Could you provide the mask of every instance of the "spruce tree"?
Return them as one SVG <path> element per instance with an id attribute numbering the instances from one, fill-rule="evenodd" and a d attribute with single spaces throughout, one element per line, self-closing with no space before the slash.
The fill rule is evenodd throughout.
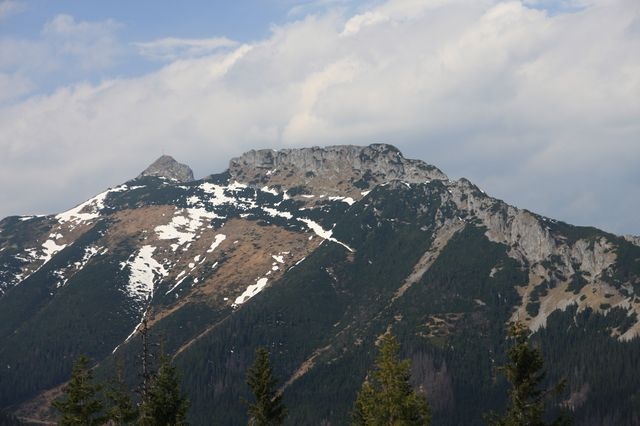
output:
<path id="1" fill-rule="evenodd" d="M 545 376 L 541 351 L 528 343 L 529 329 L 521 322 L 510 323 L 508 336 L 512 343 L 507 352 L 510 363 L 498 369 L 505 374 L 512 387 L 509 394 L 509 403 L 505 416 L 499 417 L 492 413 L 487 416 L 488 424 L 495 426 L 556 426 L 568 425 L 572 422 L 562 416 L 547 424 L 543 419 L 545 412 L 544 402 L 547 397 L 552 394 L 560 394 L 564 388 L 564 381 L 546 390 L 542 386 Z"/>
<path id="2" fill-rule="evenodd" d="M 101 386 L 94 383 L 91 369 L 88 368 L 89 360 L 86 356 L 82 355 L 75 361 L 72 371 L 71 379 L 64 389 L 64 395 L 62 399 L 57 400 L 52 403 L 53 407 L 58 410 L 60 417 L 58 424 L 65 426 L 88 426 L 104 424 L 107 420 L 101 413 L 103 409 L 103 404 L 98 396 Z"/>
<path id="3" fill-rule="evenodd" d="M 167 356 L 161 356 L 160 365 L 157 373 L 151 380 L 147 396 L 142 402 L 140 409 L 140 414 L 139 425 L 165 426 L 171 426 L 186 425 L 186 415 L 190 404 L 188 400 L 181 392 L 179 378 L 176 370 Z"/>
<path id="4" fill-rule="evenodd" d="M 352 413 L 352 424 L 360 426 L 397 425 L 409 426 L 430 424 L 430 411 L 425 398 L 413 390 L 410 383 L 410 360 L 399 361 L 399 345 L 392 333 L 388 333 L 383 336 L 378 357 L 375 363 L 376 368 L 370 375 L 369 379 L 364 382 L 355 402 L 354 409 Z"/>
<path id="5" fill-rule="evenodd" d="M 133 403 L 128 389 L 124 381 L 123 367 L 121 362 L 117 362 L 116 367 L 116 375 L 115 379 L 111 381 L 106 390 L 105 395 L 109 403 L 107 411 L 107 415 L 112 425 L 127 425 L 132 424 L 137 420 L 138 414 L 137 410 Z"/>
<path id="6" fill-rule="evenodd" d="M 269 360 L 269 352 L 264 348 L 261 347 L 256 350 L 256 357 L 253 365 L 248 371 L 247 378 L 247 382 L 255 398 L 255 402 L 248 404 L 249 420 L 249 425 L 256 426 L 273 426 L 283 424 L 287 411 L 282 402 L 282 395 L 277 394 L 275 390 L 276 381 L 273 376 Z"/>

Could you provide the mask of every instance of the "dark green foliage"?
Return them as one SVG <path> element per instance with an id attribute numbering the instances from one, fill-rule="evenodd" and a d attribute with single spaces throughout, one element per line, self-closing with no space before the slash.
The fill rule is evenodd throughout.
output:
<path id="1" fill-rule="evenodd" d="M 311 194 L 311 192 L 307 187 L 303 185 L 298 185 L 300 186 L 296 186 L 289 188 L 286 193 L 290 196 L 306 195 Z"/>
<path id="2" fill-rule="evenodd" d="M 105 389 L 105 396 L 107 400 L 107 418 L 115 425 L 127 425 L 132 424 L 138 417 L 138 412 L 133 402 L 129 391 L 123 377 L 123 368 L 121 363 L 117 363 L 116 368 L 116 376 Z"/>
<path id="3" fill-rule="evenodd" d="M 78 358 L 74 364 L 70 381 L 64 388 L 64 394 L 63 398 L 53 402 L 53 407 L 58 410 L 60 416 L 57 424 L 65 426 L 84 426 L 99 425 L 104 423 L 106 419 L 101 414 L 103 408 L 103 404 L 98 396 L 101 386 L 94 383 L 92 373 L 88 367 L 89 359 L 83 355 Z"/>
<path id="4" fill-rule="evenodd" d="M 623 238 L 615 238 L 616 248 L 615 250 L 617 257 L 613 273 L 609 276 L 604 278 L 611 284 L 618 288 L 625 283 L 631 283 L 635 294 L 640 294 L 640 247 L 633 244 Z"/>
<path id="5" fill-rule="evenodd" d="M 530 295 L 530 300 L 534 302 L 538 301 L 540 297 L 543 297 L 547 295 L 549 289 L 553 287 L 552 286 L 548 281 L 544 280 L 534 288 Z"/>
<path id="6" fill-rule="evenodd" d="M 356 188 L 363 189 L 369 189 L 373 180 L 373 176 L 369 170 L 367 170 L 363 176 L 359 179 L 352 183 Z"/>
<path id="7" fill-rule="evenodd" d="M 399 360 L 399 345 L 393 335 L 389 333 L 384 335 L 381 342 L 379 355 L 375 363 L 376 369 L 370 374 L 370 378 L 364 382 L 355 402 L 352 414 L 352 424 L 366 426 L 389 425 L 401 425 L 405 426 L 430 424 L 430 413 L 425 397 L 414 391 L 410 383 L 410 360 Z"/>
<path id="8" fill-rule="evenodd" d="M 509 330 L 509 338 L 513 344 L 506 350 L 510 362 L 499 369 L 506 377 L 512 387 L 509 393 L 509 402 L 507 410 L 503 417 L 499 417 L 493 414 L 488 416 L 489 424 L 497 426 L 543 426 L 548 425 L 557 426 L 571 424 L 568 420 L 561 417 L 549 423 L 544 422 L 545 406 L 545 399 L 551 394 L 560 394 L 566 384 L 562 382 L 549 389 L 544 389 L 543 384 L 545 373 L 543 369 L 544 362 L 540 352 L 537 348 L 531 346 L 528 341 L 529 330 L 524 324 L 516 322 L 511 324 Z"/>
<path id="9" fill-rule="evenodd" d="M 534 317 L 538 315 L 539 310 L 540 306 L 540 302 L 529 302 L 526 306 L 526 310 L 528 314 L 532 317 Z"/>
<path id="10" fill-rule="evenodd" d="M 96 255 L 63 286 L 57 289 L 53 288 L 49 275 L 58 268 L 76 260 L 84 250 L 84 240 L 61 251 L 46 265 L 8 293 L 0 302 L 0 318 L 16 309 L 23 309 L 30 317 L 24 318 L 20 324 L 11 323 L 14 329 L 9 329 L 0 346 L 0 362 L 9 368 L 3 371 L 3 378 L 0 382 L 0 404 L 8 405 L 34 395 L 34 391 L 48 389 L 61 383 L 69 377 L 71 366 L 69 362 L 83 352 L 94 359 L 101 359 L 110 354 L 114 347 L 124 340 L 136 323 L 136 307 L 129 303 L 126 296 L 118 287 L 127 280 L 124 272 L 118 263 L 127 257 L 112 252 L 109 256 Z"/>
<path id="11" fill-rule="evenodd" d="M 567 243 L 573 244 L 582 238 L 593 242 L 595 239 L 603 237 L 608 238 L 617 238 L 613 235 L 605 232 L 593 227 L 583 226 L 574 226 L 561 221 L 551 220 L 544 221 L 552 233 L 557 235 L 561 238 L 566 239 Z"/>
<path id="12" fill-rule="evenodd" d="M 283 424 L 287 411 L 282 402 L 282 395 L 276 392 L 276 381 L 273 375 L 269 360 L 269 353 L 264 347 L 256 348 L 255 360 L 247 374 L 247 383 L 250 388 L 254 398 L 253 402 L 248 403 L 249 424 L 256 426 L 274 426 Z"/>
<path id="13" fill-rule="evenodd" d="M 16 276 L 21 273 L 23 267 L 29 264 L 29 259 L 24 257 L 24 250 L 30 248 L 33 241 L 38 239 L 40 236 L 49 232 L 54 222 L 51 219 L 43 217 L 36 217 L 26 220 L 17 216 L 13 216 L 0 220 L 0 257 L 0 299 L 3 295 L 3 293 L 11 288 L 11 284 L 16 284 Z"/>
<path id="14" fill-rule="evenodd" d="M 564 312 L 556 311 L 548 317 L 547 326 L 532 336 L 544 349 L 545 365 L 548 372 L 548 384 L 566 377 L 568 390 L 571 394 L 581 394 L 585 396 L 576 402 L 572 408 L 577 425 L 602 426 L 636 426 L 640 417 L 640 389 L 637 372 L 640 371 L 640 339 L 623 342 L 611 337 L 613 329 L 625 329 L 633 318 L 628 316 L 625 310 L 618 308 L 611 308 L 606 315 L 587 309 L 577 313 L 577 306 L 570 306 Z"/>
<path id="15" fill-rule="evenodd" d="M 579 294 L 581 289 L 585 286 L 588 282 L 582 275 L 578 270 L 571 278 L 571 280 L 567 288 L 567 291 L 571 291 L 575 294 Z"/>
<path id="16" fill-rule="evenodd" d="M 157 374 L 153 377 L 147 398 L 141 402 L 139 424 L 145 426 L 171 426 L 186 425 L 186 415 L 190 404 L 188 400 L 183 394 L 180 388 L 180 381 L 176 369 L 171 363 L 169 357 L 163 356 L 160 361 L 160 365 Z"/>
<path id="17" fill-rule="evenodd" d="M 451 238 L 436 260 L 418 283 L 412 286 L 396 303 L 395 311 L 402 316 L 402 321 L 394 326 L 394 331 L 410 354 L 420 354 L 433 360 L 434 365 L 446 365 L 447 373 L 443 377 L 444 384 L 429 392 L 429 399 L 433 412 L 433 423 L 440 425 L 481 425 L 483 411 L 502 408 L 506 384 L 492 373 L 496 362 L 502 362 L 504 347 L 505 325 L 512 312 L 512 306 L 521 300 L 514 287 L 527 282 L 527 272 L 515 261 L 506 255 L 507 246 L 490 242 L 484 234 L 484 228 L 468 225 Z M 419 384 L 427 389 L 433 385 L 432 378 L 436 371 L 432 370 Z M 445 398 L 446 392 L 453 396 Z"/>
<path id="18" fill-rule="evenodd" d="M 344 216 L 346 210 L 350 207 L 348 204 L 341 201 L 333 201 L 327 200 L 320 203 L 318 203 L 318 207 L 304 212 L 304 217 L 312 220 L 320 224 L 325 229 L 332 229 L 335 224 Z"/>

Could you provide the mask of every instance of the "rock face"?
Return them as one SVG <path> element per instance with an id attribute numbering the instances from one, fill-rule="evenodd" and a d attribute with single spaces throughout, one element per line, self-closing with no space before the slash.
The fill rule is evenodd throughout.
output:
<path id="1" fill-rule="evenodd" d="M 638 246 L 640 246 L 640 236 L 632 235 L 625 235 L 624 238 L 628 241 Z"/>
<path id="2" fill-rule="evenodd" d="M 141 173 L 137 178 L 148 176 L 163 177 L 181 182 L 186 182 L 193 181 L 194 179 L 193 173 L 190 167 L 184 164 L 177 162 L 173 157 L 166 155 L 162 155 Z"/>
<path id="3" fill-rule="evenodd" d="M 338 145 L 334 146 L 275 150 L 252 150 L 230 161 L 229 169 L 231 176 L 239 181 L 245 182 L 288 186 L 289 182 L 304 182 L 308 187 L 325 190 L 329 193 L 338 191 L 343 193 L 353 188 L 368 189 L 380 183 L 397 179 L 412 183 L 420 183 L 433 180 L 448 180 L 447 176 L 437 168 L 422 161 L 405 158 L 396 147 L 386 144 L 374 144 L 366 146 Z"/>

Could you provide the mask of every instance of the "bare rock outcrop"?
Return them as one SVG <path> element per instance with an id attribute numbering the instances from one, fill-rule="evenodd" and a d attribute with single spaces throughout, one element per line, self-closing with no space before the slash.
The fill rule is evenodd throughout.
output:
<path id="1" fill-rule="evenodd" d="M 422 161 L 405 158 L 395 146 L 384 144 L 373 144 L 366 146 L 338 145 L 336 146 L 273 150 L 252 150 L 230 161 L 229 171 L 232 177 L 242 182 L 271 185 L 278 184 L 286 186 L 288 182 L 303 182 L 307 185 L 325 190 L 329 192 L 333 189 L 343 191 L 354 188 L 367 189 L 381 183 L 397 179 L 412 183 L 423 182 L 431 180 L 448 180 L 447 176 L 437 168 Z"/>
<path id="2" fill-rule="evenodd" d="M 625 235 L 624 238 L 628 241 L 635 245 L 640 246 L 640 236 L 632 235 Z"/>
<path id="3" fill-rule="evenodd" d="M 173 157 L 166 155 L 162 155 L 141 173 L 137 178 L 141 178 L 147 176 L 163 177 L 181 182 L 188 182 L 194 180 L 193 172 L 189 166 L 178 162 Z"/>

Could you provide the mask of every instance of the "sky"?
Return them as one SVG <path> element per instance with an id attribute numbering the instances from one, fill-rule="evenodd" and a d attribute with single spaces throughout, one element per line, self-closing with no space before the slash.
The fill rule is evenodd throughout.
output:
<path id="1" fill-rule="evenodd" d="M 160 155 L 167 154 L 192 167 L 197 178 L 226 170 L 229 159 L 251 149 L 381 143 L 396 145 L 408 158 L 417 158 L 441 168 L 452 180 L 465 176 L 489 194 L 519 207 L 577 225 L 590 225 L 618 234 L 640 234 L 640 6 L 639 0 L 379 0 L 375 1 L 325 0 L 172 1 L 164 0 L 0 0 L 0 216 L 56 213 L 68 209 L 94 195 L 136 176 Z"/>

